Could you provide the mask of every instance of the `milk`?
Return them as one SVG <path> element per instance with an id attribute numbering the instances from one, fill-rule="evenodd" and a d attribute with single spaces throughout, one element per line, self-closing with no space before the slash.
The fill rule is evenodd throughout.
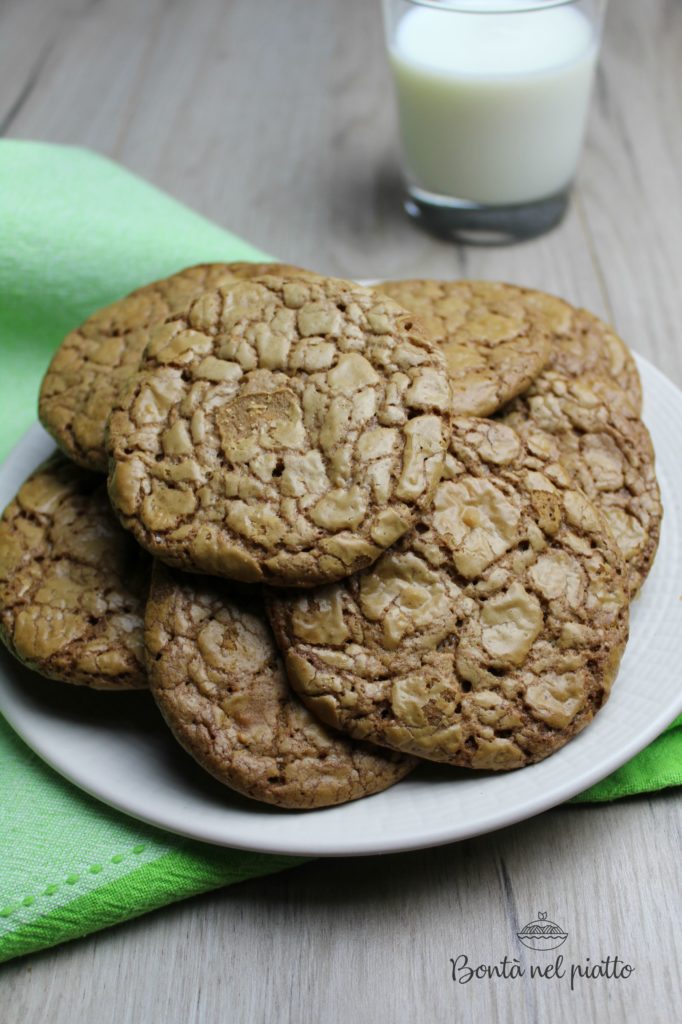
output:
<path id="1" fill-rule="evenodd" d="M 493 205 L 522 203 L 548 197 L 564 189 L 573 177 L 579 158 L 599 42 L 589 18 L 572 6 L 522 13 L 474 14 L 414 7 L 401 18 L 390 42 L 389 53 L 396 84 L 402 140 L 410 183 L 427 192 Z"/>

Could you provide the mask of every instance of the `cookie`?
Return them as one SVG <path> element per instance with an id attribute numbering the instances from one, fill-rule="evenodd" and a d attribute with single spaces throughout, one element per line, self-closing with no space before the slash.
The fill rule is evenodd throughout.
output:
<path id="1" fill-rule="evenodd" d="M 611 403 L 626 415 L 640 415 L 642 405 L 642 390 L 636 363 L 627 346 L 611 327 L 594 315 L 548 293 L 500 282 L 408 280 L 382 283 L 379 288 L 418 316 L 444 349 L 455 394 L 454 412 L 461 415 L 489 415 L 528 387 L 544 367 L 574 377 L 590 375 L 596 378 Z"/>
<path id="2" fill-rule="evenodd" d="M 559 460 L 575 482 L 603 512 L 627 562 L 632 597 L 639 591 L 653 563 L 658 545 L 663 511 L 655 469 L 655 454 L 648 430 L 638 417 L 627 415 L 627 407 L 615 403 L 606 380 L 591 376 L 569 378 L 555 371 L 545 371 L 525 394 L 515 399 L 501 414 L 502 420 L 520 433 L 533 451 L 541 456 Z"/>
<path id="3" fill-rule="evenodd" d="M 505 424 L 471 418 L 455 421 L 445 474 L 430 512 L 372 567 L 336 585 L 306 593 L 270 592 L 268 611 L 293 686 L 317 717 L 355 737 L 433 760 L 475 769 L 509 770 L 546 758 L 586 726 L 608 697 L 628 636 L 628 587 L 623 559 L 599 511 L 571 482 L 562 466 L 536 454 Z"/>
<path id="4" fill-rule="evenodd" d="M 519 289 L 524 296 L 525 303 L 543 317 L 551 333 L 552 356 L 546 369 L 564 375 L 568 378 L 590 378 L 593 382 L 593 388 L 601 389 L 602 398 L 624 415 L 640 416 L 642 408 L 642 390 L 638 369 L 632 353 L 613 328 L 588 311 L 571 305 L 565 301 L 549 294 L 528 289 Z"/>
<path id="5" fill-rule="evenodd" d="M 224 784 L 248 797 L 287 808 L 306 809 L 343 803 L 384 790 L 405 776 L 416 764 L 411 758 L 356 743 L 320 724 L 291 691 L 265 615 L 259 589 L 176 572 L 156 563 L 147 607 L 145 632 L 151 692 L 180 745 L 204 768 Z"/>
<path id="6" fill-rule="evenodd" d="M 420 509 L 429 505 L 442 470 L 449 426 L 449 389 L 443 358 L 416 328 L 409 314 L 387 297 L 352 283 L 330 278 L 290 278 L 271 275 L 206 291 L 186 315 L 173 316 L 154 330 L 138 373 L 122 390 L 109 422 L 110 498 L 122 522 L 149 551 L 172 566 L 246 581 L 305 587 L 339 579 L 372 562 L 412 525 Z"/>
<path id="7" fill-rule="evenodd" d="M 207 288 L 217 287 L 221 282 L 271 272 L 269 264 L 217 263 L 194 266 L 138 289 L 126 297 L 95 313 L 79 327 L 67 335 L 54 355 L 43 380 L 39 400 L 39 415 L 43 424 L 66 454 L 81 466 L 102 472 L 107 472 L 107 458 L 104 446 L 104 429 L 118 387 L 137 367 L 152 327 L 177 313 L 185 311 L 196 297 Z M 272 264 L 272 268 L 285 273 L 299 270 L 288 265 Z"/>
<path id="8" fill-rule="evenodd" d="M 46 677 L 99 689 L 122 690 L 146 687 L 143 641 L 143 617 L 149 574 L 149 560 L 119 525 L 111 510 L 102 478 L 78 467 L 56 454 L 31 474 L 0 519 L 0 637 L 15 657 Z"/>
<path id="9" fill-rule="evenodd" d="M 453 412 L 458 415 L 487 416 L 527 387 L 547 363 L 551 355 L 550 339 L 545 315 L 526 303 L 524 290 L 508 284 L 478 281 L 405 280 L 384 282 L 377 287 L 417 316 L 444 353 L 453 391 Z"/>
<path id="10" fill-rule="evenodd" d="M 242 262 L 234 262 L 229 265 L 232 276 L 239 279 L 246 280 L 256 277 L 271 275 L 282 277 L 300 277 L 314 279 L 323 276 L 314 271 L 286 263 L 268 262 L 254 262 L 244 261 Z"/>

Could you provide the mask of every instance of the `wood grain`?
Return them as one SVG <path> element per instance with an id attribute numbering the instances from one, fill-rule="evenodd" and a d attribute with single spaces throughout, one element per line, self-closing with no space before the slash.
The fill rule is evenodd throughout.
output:
<path id="1" fill-rule="evenodd" d="M 463 276 L 507 279 L 557 292 L 612 319 L 626 339 L 682 384 L 680 269 L 682 265 L 682 3 L 676 0 L 613 0 L 586 148 L 571 211 L 560 228 L 536 241 L 495 250 L 457 247 L 422 234 L 401 212 L 395 120 L 377 3 L 360 0 L 193 0 L 3 0 L 0 4 L 0 131 L 6 135 L 90 146 L 115 158 L 195 208 L 281 258 L 346 276 Z M 492 835 L 445 848 L 386 858 L 325 861 L 186 902 L 114 929 L 6 966 L 1 974 L 3 1024 L 44 1020 L 54 1024 L 160 1024 L 356 1022 L 527 1021 L 643 1021 L 666 1024 L 678 1018 L 682 986 L 680 859 L 682 798 L 675 791 L 601 807 L 565 807 Z M 450 959 L 465 951 L 473 963 L 495 963 L 506 954 L 530 961 L 514 932 L 542 909 L 567 929 L 566 960 L 582 961 L 616 954 L 636 967 L 629 980 L 563 982 L 534 979 L 452 982 Z"/>

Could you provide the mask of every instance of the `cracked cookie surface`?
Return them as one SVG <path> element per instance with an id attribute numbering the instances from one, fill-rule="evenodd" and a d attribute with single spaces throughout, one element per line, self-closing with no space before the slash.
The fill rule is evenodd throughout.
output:
<path id="1" fill-rule="evenodd" d="M 613 328 L 593 314 L 548 293 L 501 282 L 408 280 L 382 283 L 378 287 L 417 315 L 444 350 L 453 384 L 455 413 L 462 415 L 489 415 L 528 387 L 545 369 L 563 373 L 568 377 L 591 376 L 612 408 L 626 415 L 640 415 L 642 405 L 641 383 L 634 357 Z"/>
<path id="2" fill-rule="evenodd" d="M 153 331 L 138 373 L 122 388 L 108 426 L 110 456 L 109 495 L 122 522 L 148 550 L 172 566 L 252 582 L 305 587 L 337 579 L 371 563 L 412 525 L 420 509 L 429 506 L 442 471 L 450 419 L 450 392 L 442 356 L 417 329 L 410 315 L 389 298 L 337 278 L 267 276 L 206 291 L 184 315 L 174 316 Z"/>
<path id="3" fill-rule="evenodd" d="M 151 562 L 120 526 L 111 510 L 103 479 L 78 467 L 56 454 L 31 474 L 0 519 L 0 637 L 17 658 L 46 677 L 99 689 L 120 690 L 145 687 L 143 616 Z"/>
<path id="4" fill-rule="evenodd" d="M 632 597 L 636 595 L 651 569 L 658 545 L 663 512 L 659 487 L 655 472 L 655 454 L 648 430 L 638 417 L 625 414 L 628 407 L 613 401 L 607 379 L 590 375 L 573 378 L 554 371 L 545 371 L 531 387 L 501 412 L 501 419 L 521 434 L 531 449 L 542 457 L 559 460 L 569 473 L 576 486 L 580 487 L 603 513 L 626 560 Z"/>
<path id="5" fill-rule="evenodd" d="M 453 412 L 458 415 L 487 416 L 527 387 L 547 363 L 551 354 L 549 332 L 545 315 L 526 303 L 524 290 L 504 283 L 477 281 L 441 281 L 416 279 L 384 282 L 376 286 L 381 292 L 389 295 L 420 319 L 432 339 L 437 342 L 445 357 L 453 393 Z"/>
<path id="6" fill-rule="evenodd" d="M 287 808 L 309 809 L 342 803 L 384 790 L 405 776 L 415 765 L 413 759 L 357 743 L 319 723 L 291 690 L 263 608 L 259 589 L 176 572 L 156 562 L 146 616 L 146 642 L 151 690 L 168 724 L 181 745 L 204 768 L 223 783 L 248 797 Z"/>
<path id="7" fill-rule="evenodd" d="M 63 450 L 79 465 L 101 472 L 107 472 L 107 457 L 104 444 L 105 425 L 119 386 L 137 367 L 152 328 L 167 317 L 186 310 L 194 299 L 207 288 L 216 287 L 224 281 L 272 272 L 275 268 L 281 273 L 308 273 L 284 264 L 252 264 L 243 262 L 224 264 L 220 263 L 192 266 L 169 277 L 149 284 L 93 314 L 83 324 L 67 335 L 55 353 L 43 379 L 39 400 L 39 415 L 43 424 Z"/>
<path id="8" fill-rule="evenodd" d="M 606 701 L 628 637 L 628 587 L 623 559 L 599 511 L 571 482 L 562 465 L 534 454 L 512 429 L 499 423 L 471 418 L 456 420 L 445 471 L 430 512 L 372 567 L 340 583 L 307 593 L 268 593 L 268 611 L 292 684 L 317 717 L 355 737 L 449 764 L 482 769 L 513 769 L 545 758 L 583 728 Z"/>
<path id="9" fill-rule="evenodd" d="M 567 379 L 580 378 L 591 383 L 592 390 L 600 393 L 602 400 L 623 415 L 640 416 L 642 408 L 642 389 L 636 362 L 628 347 L 611 326 L 587 310 L 573 306 L 564 300 L 544 292 L 519 288 L 527 305 L 543 317 L 551 334 L 552 354 L 545 371 L 563 374 Z"/>

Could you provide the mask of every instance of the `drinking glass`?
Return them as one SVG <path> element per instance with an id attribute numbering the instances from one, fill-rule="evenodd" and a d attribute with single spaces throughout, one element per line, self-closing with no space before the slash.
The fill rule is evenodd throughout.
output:
<path id="1" fill-rule="evenodd" d="M 539 235 L 557 224 L 564 215 L 580 155 L 607 0 L 383 0 L 386 39 L 396 92 L 402 147 L 407 211 L 437 233 L 466 241 L 501 242 Z"/>

